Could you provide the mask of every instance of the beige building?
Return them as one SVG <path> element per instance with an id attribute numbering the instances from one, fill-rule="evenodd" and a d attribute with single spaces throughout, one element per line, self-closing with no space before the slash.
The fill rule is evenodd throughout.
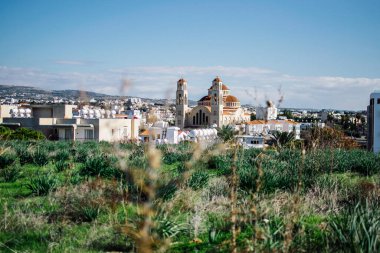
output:
<path id="1" fill-rule="evenodd" d="M 238 124 L 250 121 L 250 114 L 245 113 L 238 98 L 230 94 L 230 89 L 222 82 L 221 78 L 217 77 L 212 82 L 211 86 L 208 90 L 208 94 L 199 100 L 197 106 L 192 109 L 188 108 L 188 103 L 187 80 L 181 79 L 177 82 L 176 105 L 176 126 L 181 128 L 192 127 L 206 127 L 215 126 L 220 127 L 224 125 Z"/>
<path id="2" fill-rule="evenodd" d="M 11 117 L 11 111 L 18 108 L 17 107 L 16 105 L 0 105 L 0 123 L 1 123 L 3 118 L 10 117 Z"/>
<path id="3" fill-rule="evenodd" d="M 23 127 L 34 129 L 42 132 L 48 139 L 71 140 L 86 140 L 109 141 L 138 140 L 139 123 L 139 119 L 115 118 L 85 118 L 73 117 L 72 110 L 76 108 L 76 106 L 68 105 L 33 105 L 28 109 L 31 111 L 30 116 L 22 115 L 22 117 L 17 115 L 11 115 L 12 117 L 4 117 L 1 124 L 12 128 Z"/>

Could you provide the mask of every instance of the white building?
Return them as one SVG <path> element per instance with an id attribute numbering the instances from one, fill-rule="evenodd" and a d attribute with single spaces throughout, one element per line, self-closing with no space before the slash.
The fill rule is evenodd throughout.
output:
<path id="1" fill-rule="evenodd" d="M 372 151 L 376 153 L 380 152 L 380 91 L 376 91 L 370 94 L 370 103 L 367 109 L 368 132 L 368 142 L 367 146 L 369 151 Z"/>
<path id="2" fill-rule="evenodd" d="M 188 131 L 184 131 L 177 127 L 169 127 L 167 123 L 161 121 L 156 123 L 147 130 L 146 130 L 139 134 L 141 141 L 146 142 L 157 144 L 177 144 L 184 140 L 195 142 L 205 143 L 209 143 L 214 142 L 218 138 L 216 129 L 210 129 L 212 128 L 204 129 L 195 129 Z"/>
<path id="3" fill-rule="evenodd" d="M 28 108 L 11 109 L 11 117 L 5 117 L 1 124 L 12 128 L 23 127 L 30 128 L 42 132 L 48 139 L 71 140 L 76 140 L 117 141 L 138 140 L 139 119 L 134 119 L 116 118 L 115 113 L 98 110 L 80 110 L 78 117 L 73 117 L 73 111 L 77 106 L 61 105 L 33 105 Z"/>
<path id="4" fill-rule="evenodd" d="M 273 120 L 277 119 L 278 110 L 277 109 L 275 105 L 270 101 L 268 101 L 268 106 L 266 107 L 260 107 L 256 108 L 256 119 L 259 120 Z"/>
<path id="5" fill-rule="evenodd" d="M 252 148 L 264 148 L 265 144 L 265 138 L 262 136 L 243 135 L 239 135 L 235 137 L 237 138 L 239 144 L 243 146 L 245 149 Z"/>
<path id="6" fill-rule="evenodd" d="M 270 133 L 271 132 L 279 131 L 280 132 L 293 132 L 295 137 L 295 139 L 300 139 L 300 124 L 296 122 L 289 120 L 270 120 L 266 121 L 262 120 L 252 120 L 254 121 L 247 122 L 245 126 L 245 134 L 248 135 L 255 136 L 262 135 L 266 135 Z"/>

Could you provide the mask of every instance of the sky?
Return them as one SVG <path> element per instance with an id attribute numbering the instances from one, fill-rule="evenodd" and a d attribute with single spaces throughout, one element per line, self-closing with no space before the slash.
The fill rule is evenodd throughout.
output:
<path id="1" fill-rule="evenodd" d="M 233 1 L 217 0 L 168 1 L 116 0 L 0 0 L 0 84 L 11 85 L 27 85 L 47 89 L 80 89 L 110 94 L 158 98 L 175 98 L 176 80 L 183 77 L 188 81 L 189 99 L 198 100 L 205 94 L 215 76 L 219 76 L 243 104 L 262 105 L 268 99 L 277 102 L 283 96 L 282 107 L 364 110 L 368 103 L 370 93 L 380 87 L 380 0 L 284 0 L 280 1 L 262 0 Z"/>

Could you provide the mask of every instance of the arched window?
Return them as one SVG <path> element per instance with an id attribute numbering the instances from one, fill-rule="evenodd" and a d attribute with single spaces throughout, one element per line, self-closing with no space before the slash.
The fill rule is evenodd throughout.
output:
<path id="1" fill-rule="evenodd" d="M 199 123 L 199 113 L 196 113 L 196 125 L 200 124 Z"/>
<path id="2" fill-rule="evenodd" d="M 193 116 L 193 125 L 195 125 L 195 116 Z"/>

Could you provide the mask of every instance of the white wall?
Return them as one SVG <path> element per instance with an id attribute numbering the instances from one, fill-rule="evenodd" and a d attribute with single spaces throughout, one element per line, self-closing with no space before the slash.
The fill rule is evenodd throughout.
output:
<path id="1" fill-rule="evenodd" d="M 375 92 L 370 95 L 371 100 L 373 97 L 374 101 L 374 115 L 373 122 L 374 120 L 373 128 L 374 126 L 373 133 L 373 151 L 376 153 L 380 152 L 380 104 L 378 103 L 378 99 L 380 99 L 380 92 Z"/>

